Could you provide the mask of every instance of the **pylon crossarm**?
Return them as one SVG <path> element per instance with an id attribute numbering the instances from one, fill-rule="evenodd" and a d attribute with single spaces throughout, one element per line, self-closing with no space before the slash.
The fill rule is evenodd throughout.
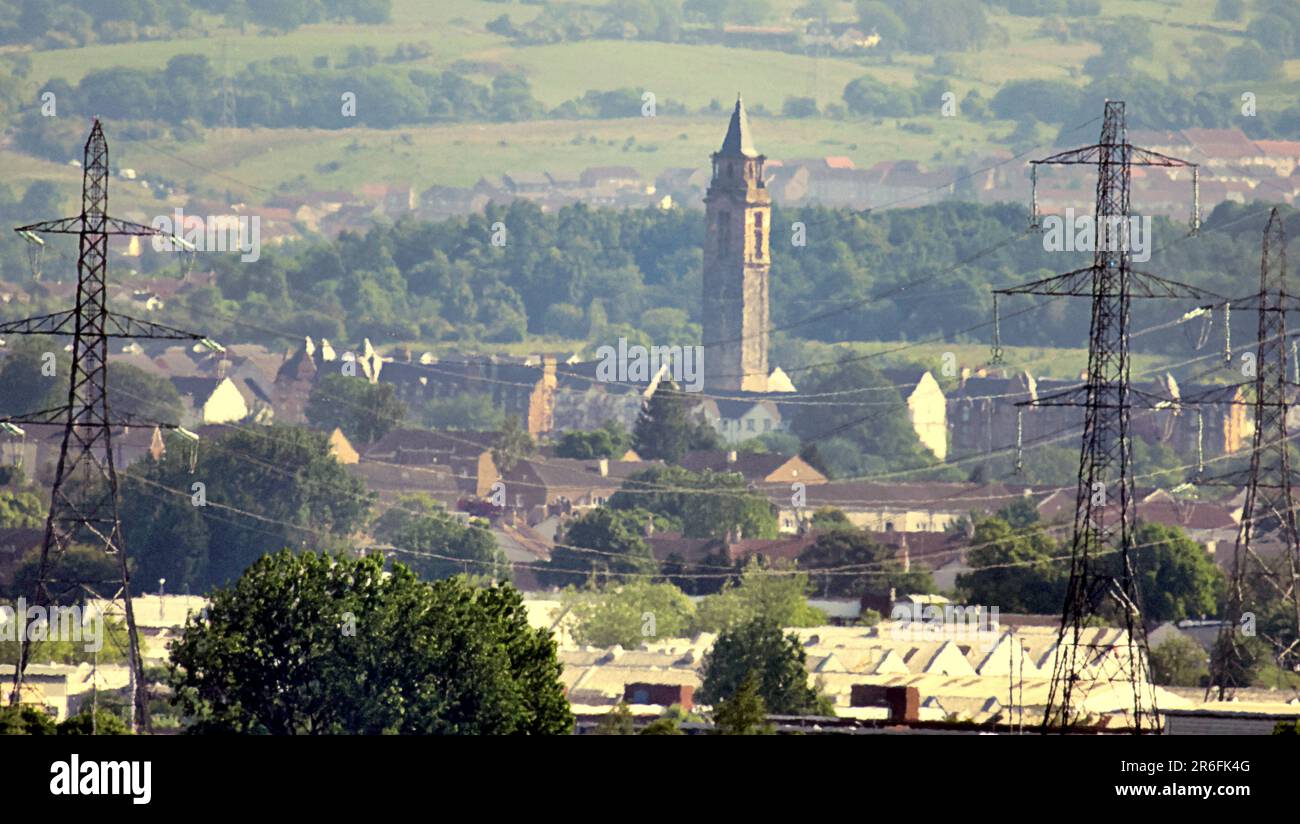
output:
<path id="1" fill-rule="evenodd" d="M 106 216 L 103 233 L 107 234 L 141 236 L 159 236 L 180 239 L 171 232 L 164 231 L 157 228 L 113 217 Z"/>
<path id="2" fill-rule="evenodd" d="M 1206 290 L 1177 281 L 1139 270 L 1129 269 L 1129 285 L 1132 298 L 1186 298 L 1219 303 L 1223 301 L 1222 297 Z"/>
<path id="3" fill-rule="evenodd" d="M 1294 312 L 1300 311 L 1300 296 L 1271 294 L 1264 296 L 1257 293 L 1238 299 L 1231 299 L 1230 304 L 1230 310 L 1247 310 L 1256 313 L 1261 311 Z"/>
<path id="4" fill-rule="evenodd" d="M 1204 404 L 1208 405 L 1235 404 L 1253 406 L 1256 402 L 1238 394 L 1245 390 L 1251 390 L 1255 388 L 1257 382 L 1253 381 L 1243 382 L 1214 387 L 1189 395 L 1181 400 L 1182 404 L 1193 405 Z"/>
<path id="5" fill-rule="evenodd" d="M 1015 406 L 1035 408 L 1042 406 L 1069 406 L 1084 405 L 1086 401 L 1088 386 L 1081 385 L 1029 400 L 1017 402 Z"/>
<path id="6" fill-rule="evenodd" d="M 83 229 L 83 223 L 82 216 L 76 216 L 44 221 L 15 228 L 14 231 L 21 233 L 28 232 L 38 234 L 80 234 Z"/>
<path id="7" fill-rule="evenodd" d="M 1084 268 L 1053 276 L 1017 286 L 994 290 L 994 294 L 1026 294 L 1050 296 L 1072 296 L 1091 297 L 1093 293 L 1093 276 L 1096 266 L 1089 266 Z"/>
<path id="8" fill-rule="evenodd" d="M 0 417 L 0 423 L 38 425 L 58 425 L 62 426 L 66 424 L 70 408 L 66 404 L 53 408 L 16 415 Z"/>
<path id="9" fill-rule="evenodd" d="M 0 424 L 52 425 L 63 426 L 67 425 L 69 408 L 66 404 L 58 407 L 17 415 L 0 417 Z M 182 428 L 179 424 L 139 418 L 129 414 L 103 423 L 83 424 L 74 421 L 73 426 L 99 427 L 105 425 L 115 428 L 157 428 L 171 430 L 177 430 Z"/>
<path id="10" fill-rule="evenodd" d="M 1129 165 L 1136 166 L 1179 167 L 1198 168 L 1198 164 L 1183 159 L 1165 155 L 1154 151 L 1129 144 L 1128 148 L 1130 153 Z"/>
<path id="11" fill-rule="evenodd" d="M 75 330 L 75 322 L 76 314 L 75 310 L 67 310 L 46 315 L 0 323 L 0 334 L 73 334 Z"/>
<path id="12" fill-rule="evenodd" d="M 203 341 L 205 336 L 199 334 L 171 327 L 151 321 L 143 320 L 113 312 L 108 312 L 105 336 L 144 339 L 162 339 Z"/>
<path id="13" fill-rule="evenodd" d="M 1082 147 L 1062 152 L 1040 160 L 1030 161 L 1034 165 L 1096 165 L 1104 152 L 1126 151 L 1129 166 L 1185 167 L 1194 168 L 1199 165 L 1186 160 L 1169 156 L 1127 143 L 1105 143 Z"/>

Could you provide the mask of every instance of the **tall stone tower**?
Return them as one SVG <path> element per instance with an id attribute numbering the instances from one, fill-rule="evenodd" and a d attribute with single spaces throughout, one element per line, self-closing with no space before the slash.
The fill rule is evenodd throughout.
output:
<path id="1" fill-rule="evenodd" d="M 705 384 L 708 389 L 767 391 L 771 199 L 763 180 L 764 157 L 755 150 L 743 102 L 738 98 L 722 146 L 712 157 L 712 179 L 706 195 L 706 234 L 703 255 L 703 331 Z"/>

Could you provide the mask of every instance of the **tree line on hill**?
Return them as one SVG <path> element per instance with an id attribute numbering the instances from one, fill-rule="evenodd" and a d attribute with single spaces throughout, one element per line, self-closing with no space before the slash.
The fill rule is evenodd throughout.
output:
<path id="1" fill-rule="evenodd" d="M 518 342 L 538 336 L 599 346 L 625 336 L 629 344 L 688 345 L 700 342 L 703 221 L 699 212 L 677 208 L 615 211 L 575 205 L 546 214 L 529 202 L 519 201 L 478 214 L 432 223 L 410 220 L 264 251 L 258 261 L 243 263 L 234 255 L 209 255 L 199 261 L 216 273 L 216 284 L 177 295 L 160 314 L 182 327 L 203 329 L 215 339 L 279 344 L 305 335 L 339 341 L 452 343 L 470 351 L 480 344 Z M 1088 253 L 1045 252 L 1041 237 L 1025 231 L 1029 218 L 1024 206 L 946 201 L 936 205 L 871 213 L 821 208 L 775 208 L 772 223 L 771 323 L 777 351 L 788 342 L 943 339 L 955 343 L 989 341 L 993 289 L 1086 265 Z M 1239 296 L 1243 275 L 1259 267 L 1259 232 L 1268 211 L 1262 204 L 1223 203 L 1209 215 L 1195 239 L 1180 222 L 1155 218 L 1152 269 L 1223 296 Z M 1066 300 L 1012 299 L 1002 301 L 1003 342 L 1017 345 L 1075 347 L 1087 339 L 1088 313 Z M 1183 328 L 1171 328 L 1134 340 L 1139 351 L 1185 354 L 1197 343 Z M 1133 307 L 1134 330 L 1168 323 L 1177 309 L 1153 300 Z M 139 260 L 142 270 L 158 272 L 177 264 L 175 255 L 149 252 Z M 1255 321 L 1236 312 L 1233 338 L 1249 335 Z M 7 318 L 34 312 L 34 307 L 6 305 L 0 311 Z M 493 245 L 493 225 L 506 227 L 506 245 Z"/>
<path id="2" fill-rule="evenodd" d="M 242 27 L 248 24 L 259 25 L 273 31 L 286 32 L 306 24 L 330 21 L 376 24 L 390 21 L 392 0 L 141 0 L 88 2 L 71 0 L 7 0 L 0 4 L 0 44 L 29 44 L 40 49 L 75 48 L 97 43 L 105 44 L 201 35 L 206 33 L 200 15 L 220 15 L 226 25 Z"/>

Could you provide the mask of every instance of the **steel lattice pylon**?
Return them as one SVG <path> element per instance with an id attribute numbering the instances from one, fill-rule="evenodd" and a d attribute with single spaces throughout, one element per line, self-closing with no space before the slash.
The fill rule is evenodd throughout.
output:
<path id="1" fill-rule="evenodd" d="M 174 428 L 173 424 L 131 419 L 111 420 L 107 393 L 108 339 L 123 337 L 207 341 L 200 335 L 108 312 L 106 304 L 108 235 L 170 235 L 160 230 L 110 217 L 107 213 L 109 169 L 108 147 L 100 122 L 95 120 L 84 150 L 82 206 L 80 215 L 21 227 L 15 231 L 33 233 L 76 234 L 79 238 L 78 279 L 75 308 L 64 312 L 0 324 L 0 334 L 72 335 L 72 356 L 67 405 L 0 420 L 12 424 L 61 425 L 64 429 L 39 564 L 34 604 L 42 608 L 59 603 L 70 594 L 112 585 L 111 600 L 121 601 L 127 627 L 131 681 L 131 728 L 147 729 L 148 721 L 138 637 L 130 597 L 129 574 L 118 511 L 118 482 L 111 445 L 113 427 L 128 425 Z M 91 545 L 115 557 L 119 575 L 112 581 L 75 580 L 58 577 L 60 560 L 73 543 Z M 23 636 L 13 686 L 13 702 L 19 701 L 31 643 Z"/>
<path id="2" fill-rule="evenodd" d="M 1131 728 L 1138 733 L 1156 729 L 1154 690 L 1148 677 L 1145 630 L 1135 568 L 1134 543 L 1136 505 L 1130 437 L 1130 408 L 1153 401 L 1130 387 L 1129 346 L 1130 305 L 1132 298 L 1214 298 L 1208 292 L 1131 268 L 1130 180 L 1132 166 L 1195 167 L 1191 163 L 1128 144 L 1123 101 L 1107 101 L 1099 143 L 1032 162 L 1037 165 L 1093 165 L 1097 167 L 1094 258 L 1089 267 L 1000 291 L 996 294 L 1072 295 L 1092 298 L 1087 384 L 1031 402 L 1032 406 L 1078 406 L 1085 409 L 1071 555 L 1071 567 L 1043 728 L 1065 731 L 1080 722 L 1091 685 L 1099 681 L 1127 684 L 1133 690 Z M 1095 615 L 1120 623 L 1122 634 L 1089 626 Z"/>
<path id="3" fill-rule="evenodd" d="M 1255 423 L 1249 469 L 1207 482 L 1245 487 L 1245 498 L 1234 553 L 1227 617 L 1233 622 L 1222 629 L 1212 661 L 1212 675 L 1206 698 L 1216 691 L 1222 701 L 1245 682 L 1253 654 L 1244 639 L 1255 634 L 1263 640 L 1279 666 L 1294 668 L 1300 660 L 1300 545 L 1292 486 L 1297 481 L 1290 464 L 1287 416 L 1292 406 L 1288 396 L 1297 386 L 1288 379 L 1286 312 L 1300 309 L 1295 298 L 1287 294 L 1285 279 L 1285 231 L 1277 209 L 1272 210 L 1263 235 L 1259 295 L 1232 304 L 1232 308 L 1258 311 L 1258 338 L 1253 382 Z M 1221 395 L 1236 388 L 1227 386 Z"/>

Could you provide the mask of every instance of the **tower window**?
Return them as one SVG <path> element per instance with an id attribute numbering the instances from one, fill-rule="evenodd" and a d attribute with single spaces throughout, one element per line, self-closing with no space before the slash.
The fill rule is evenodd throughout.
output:
<path id="1" fill-rule="evenodd" d="M 763 238 L 764 219 L 762 211 L 755 211 L 754 216 L 753 245 L 755 258 L 760 260 L 764 258 Z"/>
<path id="2" fill-rule="evenodd" d="M 720 211 L 718 219 L 718 251 L 724 252 L 730 247 L 730 214 L 726 211 Z"/>

